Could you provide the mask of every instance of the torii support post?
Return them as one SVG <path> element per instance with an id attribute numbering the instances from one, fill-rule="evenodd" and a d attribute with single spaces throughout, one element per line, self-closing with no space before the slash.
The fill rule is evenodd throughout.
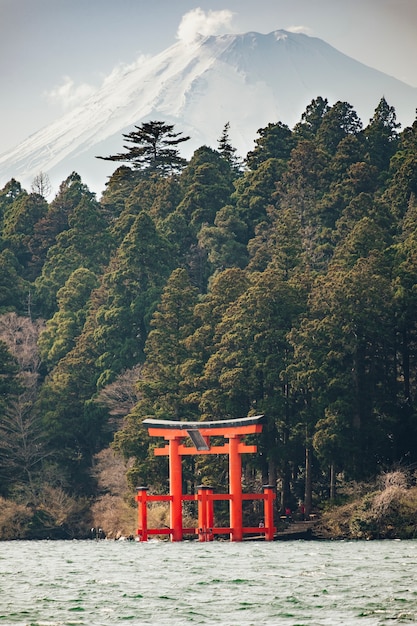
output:
<path id="1" fill-rule="evenodd" d="M 207 486 L 202 485 L 198 487 L 197 497 L 198 499 L 198 540 L 201 542 L 213 541 L 214 537 L 213 533 L 214 519 L 214 513 L 213 500 L 211 497 L 213 494 L 213 489 Z"/>
<path id="2" fill-rule="evenodd" d="M 171 538 L 174 542 L 183 540 L 182 507 L 182 461 L 179 452 L 179 446 L 181 438 L 176 437 L 169 440 L 169 468 L 170 494 L 172 497 L 170 504 L 170 516 Z"/>
<path id="3" fill-rule="evenodd" d="M 241 455 L 239 451 L 239 444 L 241 440 L 241 435 L 231 435 L 229 439 L 229 492 L 231 497 L 230 502 L 230 524 L 231 530 L 230 537 L 232 541 L 242 541 L 243 537 L 242 494 L 242 464 Z"/>
<path id="4" fill-rule="evenodd" d="M 138 487 L 136 499 L 138 503 L 138 534 L 140 542 L 145 542 L 148 540 L 147 523 L 147 487 Z"/>
<path id="5" fill-rule="evenodd" d="M 274 497 L 275 499 L 274 489 L 272 485 L 265 485 L 263 489 L 265 497 L 264 504 L 265 541 L 266 540 L 272 541 L 274 538 Z"/>

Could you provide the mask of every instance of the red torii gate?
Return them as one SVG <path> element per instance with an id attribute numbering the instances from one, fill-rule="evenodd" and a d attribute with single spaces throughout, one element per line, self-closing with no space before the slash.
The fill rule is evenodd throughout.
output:
<path id="1" fill-rule="evenodd" d="M 149 435 L 163 437 L 168 443 L 163 447 L 154 449 L 155 456 L 169 456 L 169 473 L 170 495 L 148 495 L 146 487 L 139 487 L 136 499 L 138 503 L 138 528 L 137 533 L 140 541 L 147 541 L 149 535 L 169 534 L 172 541 L 182 541 L 184 534 L 197 534 L 200 541 L 212 541 L 216 534 L 230 534 L 231 541 L 242 541 L 244 534 L 253 534 L 264 535 L 266 540 L 273 540 L 276 529 L 274 525 L 273 504 L 275 494 L 272 486 L 264 486 L 262 494 L 242 494 L 242 465 L 241 454 L 246 453 L 256 453 L 257 445 L 248 445 L 242 442 L 244 435 L 262 432 L 262 415 L 243 418 L 205 422 L 186 422 L 166 420 L 147 419 L 142 423 L 148 427 Z M 198 454 L 229 454 L 229 494 L 214 494 L 211 488 L 204 486 L 199 487 L 196 495 L 187 495 L 182 493 L 182 456 Z M 147 502 L 170 501 L 170 528 L 149 529 L 147 525 Z M 242 500 L 264 500 L 264 527 L 243 527 Z M 230 527 L 215 527 L 214 518 L 214 504 L 215 500 L 230 500 Z M 198 501 L 198 528 L 183 528 L 182 501 Z M 222 445 L 210 446 L 210 436 L 221 436 L 228 440 Z M 183 442 L 189 436 L 194 446 L 186 446 Z"/>

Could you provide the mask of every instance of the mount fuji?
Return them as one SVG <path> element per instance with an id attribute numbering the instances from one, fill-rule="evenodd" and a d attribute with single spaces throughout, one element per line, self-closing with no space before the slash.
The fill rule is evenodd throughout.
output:
<path id="1" fill-rule="evenodd" d="M 397 119 L 404 127 L 414 122 L 417 103 L 417 89 L 348 57 L 318 38 L 277 30 L 268 34 L 250 33 L 237 35 L 199 36 L 191 43 L 179 42 L 153 57 L 139 60 L 130 66 L 112 73 L 98 90 L 78 107 L 32 135 L 13 149 L 0 156 L 0 183 L 1 187 L 13 177 L 29 188 L 34 177 L 41 172 L 48 174 L 53 186 L 57 186 L 73 171 L 78 172 L 91 190 L 99 192 L 104 189 L 106 178 L 116 169 L 115 164 L 94 157 L 123 152 L 123 133 L 130 132 L 143 121 L 158 120 L 175 125 L 175 131 L 191 136 L 181 154 L 188 158 L 196 148 L 206 145 L 216 148 L 225 124 L 230 123 L 230 140 L 242 158 L 253 148 L 258 129 L 279 121 L 293 127 L 312 99 L 321 96 L 333 104 L 338 100 L 348 101 L 366 126 L 382 96 L 396 109 Z"/>

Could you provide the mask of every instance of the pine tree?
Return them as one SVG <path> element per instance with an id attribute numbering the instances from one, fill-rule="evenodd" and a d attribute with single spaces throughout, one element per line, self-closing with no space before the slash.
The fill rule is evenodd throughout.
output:
<path id="1" fill-rule="evenodd" d="M 248 152 L 246 159 L 246 164 L 250 169 L 254 170 L 262 163 L 271 158 L 276 159 L 288 159 L 295 142 L 289 127 L 281 122 L 273 124 L 269 123 L 267 127 L 257 130 L 259 137 L 255 141 L 256 146 L 253 151 Z"/>
<path id="2" fill-rule="evenodd" d="M 316 139 L 319 144 L 331 154 L 335 153 L 341 141 L 349 135 L 357 135 L 362 129 L 362 123 L 352 106 L 348 102 L 337 101 L 324 115 L 320 127 L 317 132 Z"/>
<path id="3" fill-rule="evenodd" d="M 218 150 L 222 157 L 229 163 L 231 167 L 237 171 L 241 166 L 240 162 L 236 155 L 236 149 L 231 143 L 229 134 L 230 128 L 230 124 L 228 121 L 224 126 L 220 137 L 218 141 Z"/>
<path id="4" fill-rule="evenodd" d="M 375 110 L 373 118 L 369 122 L 368 126 L 364 130 L 364 134 L 368 157 L 371 163 L 378 167 L 379 171 L 388 169 L 391 157 L 395 153 L 398 141 L 398 134 L 397 129 L 401 126 L 396 120 L 396 113 L 394 107 L 389 105 L 383 96 Z"/>
<path id="5" fill-rule="evenodd" d="M 132 168 L 148 174 L 155 172 L 165 175 L 180 171 L 186 165 L 186 160 L 179 155 L 178 146 L 191 138 L 187 136 L 181 137 L 182 133 L 173 132 L 174 126 L 161 121 L 142 122 L 141 126 L 135 126 L 136 130 L 122 135 L 129 145 L 124 146 L 127 152 L 105 157 L 96 157 L 104 160 L 120 162 L 131 164 Z"/>

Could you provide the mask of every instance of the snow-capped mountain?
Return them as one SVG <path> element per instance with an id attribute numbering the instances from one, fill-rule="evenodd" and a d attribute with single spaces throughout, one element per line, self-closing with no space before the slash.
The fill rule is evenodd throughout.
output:
<path id="1" fill-rule="evenodd" d="M 230 122 L 230 139 L 241 157 L 253 148 L 258 129 L 272 122 L 284 122 L 291 127 L 298 122 L 307 105 L 318 96 L 327 97 L 331 105 L 338 100 L 350 102 L 366 126 L 382 96 L 395 108 L 398 120 L 404 127 L 414 122 L 417 103 L 417 89 L 352 59 L 318 38 L 278 30 L 266 35 L 252 32 L 246 34 L 199 37 L 192 43 L 179 42 L 155 56 L 138 62 L 121 71 L 113 73 L 96 92 L 79 107 L 32 135 L 14 149 L 0 156 L 0 187 L 13 177 L 29 189 L 32 179 L 41 171 L 48 174 L 55 189 L 72 171 L 77 171 L 92 191 L 103 191 L 107 177 L 116 169 L 117 164 L 94 158 L 124 151 L 122 133 L 133 131 L 133 126 L 152 119 L 174 124 L 175 130 L 191 136 L 191 140 L 185 143 L 183 155 L 188 158 L 202 144 L 215 148 L 225 123 Z"/>

